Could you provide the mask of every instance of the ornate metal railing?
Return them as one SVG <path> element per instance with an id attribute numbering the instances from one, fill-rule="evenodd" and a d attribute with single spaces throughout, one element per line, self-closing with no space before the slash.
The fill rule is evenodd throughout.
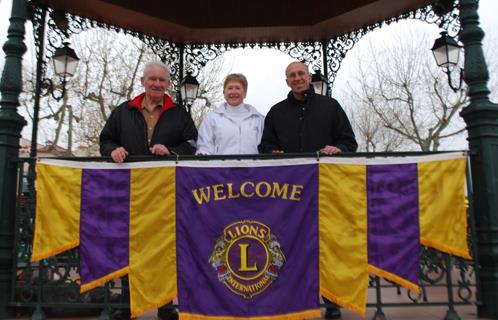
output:
<path id="1" fill-rule="evenodd" d="M 111 309 L 128 308 L 128 295 L 121 285 L 121 280 L 114 280 L 103 286 L 82 294 L 79 291 L 79 250 L 75 249 L 35 263 L 30 262 L 35 214 L 35 176 L 34 168 L 35 160 L 31 158 L 22 158 L 16 163 L 19 176 L 16 218 L 15 249 L 15 257 L 12 268 L 12 280 L 11 305 L 18 307 L 19 315 L 32 315 L 33 319 L 43 319 L 47 316 L 99 316 L 99 319 L 108 319 Z M 370 296 L 375 298 L 367 305 L 376 309 L 375 319 L 385 319 L 383 308 L 392 307 L 407 307 L 448 306 L 447 319 L 459 319 L 453 306 L 460 305 L 471 305 L 476 303 L 478 271 L 476 260 L 465 260 L 424 247 L 421 251 L 420 264 L 421 294 L 417 295 L 397 285 L 376 277 L 370 277 Z M 472 212 L 472 203 L 469 203 L 469 241 L 473 256 L 476 257 L 474 220 Z M 104 158 L 71 158 L 80 161 L 104 161 L 109 160 Z M 410 155 L 419 155 L 422 153 L 393 153 L 381 155 L 403 156 Z M 271 155 L 250 156 L 265 159 L 275 157 Z M 148 157 L 134 158 L 134 160 L 140 161 L 153 159 Z M 218 159 L 221 157 L 197 157 L 195 159 Z M 371 156 L 375 154 L 358 154 L 345 156 Z M 309 154 L 298 157 L 315 157 Z M 239 156 L 223 158 L 242 158 Z M 194 159 L 190 156 L 181 158 Z M 171 161 L 178 160 L 171 157 Z"/>

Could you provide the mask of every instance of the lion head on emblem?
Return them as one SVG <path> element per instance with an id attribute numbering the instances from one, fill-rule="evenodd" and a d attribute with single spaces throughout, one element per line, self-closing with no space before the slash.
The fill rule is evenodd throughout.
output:
<path id="1" fill-rule="evenodd" d="M 274 280 L 278 277 L 278 271 L 283 265 L 285 261 L 285 256 L 277 239 L 274 235 L 271 235 L 267 243 L 268 248 L 270 255 L 270 263 L 265 273 L 267 275 Z"/>
<path id="2" fill-rule="evenodd" d="M 222 236 L 217 239 L 213 250 L 209 258 L 209 262 L 216 271 L 217 269 L 217 273 L 219 281 L 223 281 L 230 275 L 230 271 L 228 269 L 226 265 L 226 251 L 228 247 L 228 243 Z"/>

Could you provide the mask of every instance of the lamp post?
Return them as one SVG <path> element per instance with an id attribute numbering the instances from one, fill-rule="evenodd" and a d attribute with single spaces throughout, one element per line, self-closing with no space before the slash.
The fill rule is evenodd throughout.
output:
<path id="1" fill-rule="evenodd" d="M 54 70 L 55 74 L 61 78 L 61 85 L 62 87 L 60 91 L 56 91 L 53 81 L 49 79 L 40 80 L 41 84 L 39 89 L 37 84 L 34 106 L 32 132 L 30 153 L 30 157 L 35 158 L 37 154 L 37 139 L 39 115 L 39 109 L 42 87 L 45 91 L 44 95 L 50 94 L 55 100 L 59 101 L 65 96 L 67 79 L 71 77 L 75 74 L 79 60 L 79 59 L 74 50 L 65 42 L 63 47 L 56 49 L 52 58 Z M 37 83 L 42 71 L 42 61 L 43 57 L 40 53 L 38 59 Z M 30 174 L 34 173 L 31 169 Z"/>
<path id="2" fill-rule="evenodd" d="M 473 195 L 470 199 L 475 216 L 477 237 L 476 241 L 477 249 L 478 273 L 478 280 L 480 284 L 477 299 L 477 307 L 479 317 L 498 319 L 498 261 L 497 257 L 498 247 L 498 111 L 498 105 L 489 100 L 489 90 L 487 86 L 489 75 L 482 48 L 483 30 L 479 27 L 478 0 L 459 0 L 461 28 L 459 37 L 464 45 L 465 61 L 465 70 L 464 79 L 468 86 L 468 94 L 471 102 L 462 110 L 461 114 L 467 125 L 471 160 Z"/>
<path id="3" fill-rule="evenodd" d="M 450 88 L 455 92 L 461 89 L 463 77 L 463 69 L 460 68 L 460 72 L 458 85 L 454 86 L 451 78 L 451 74 L 454 69 L 459 67 L 458 66 L 459 57 L 462 46 L 458 43 L 444 31 L 442 31 L 438 39 L 436 39 L 432 49 L 437 65 L 443 69 L 447 75 Z"/>
<path id="4" fill-rule="evenodd" d="M 314 74 L 312 76 L 312 80 L 311 84 L 313 85 L 315 93 L 326 96 L 328 92 L 328 81 L 324 75 L 322 75 L 320 70 L 314 70 Z"/>
<path id="5" fill-rule="evenodd" d="M 0 319 L 15 318 L 15 309 L 10 305 L 13 280 L 15 276 L 12 269 L 13 261 L 16 257 L 14 253 L 14 245 L 17 178 L 17 161 L 19 154 L 19 143 L 22 128 L 26 125 L 25 119 L 18 113 L 19 101 L 19 96 L 22 90 L 22 57 L 27 48 L 24 43 L 25 25 L 27 17 L 27 1 L 12 1 L 10 25 L 8 29 L 8 39 L 3 46 L 5 57 L 4 67 L 0 82 L 1 99 L 0 104 Z"/>
<path id="6" fill-rule="evenodd" d="M 191 106 L 194 101 L 197 97 L 198 95 L 199 83 L 196 78 L 192 76 L 191 72 L 187 72 L 187 74 L 182 80 L 180 84 L 180 94 L 182 102 L 185 102 L 187 109 L 187 110 L 190 115 L 191 111 Z"/>

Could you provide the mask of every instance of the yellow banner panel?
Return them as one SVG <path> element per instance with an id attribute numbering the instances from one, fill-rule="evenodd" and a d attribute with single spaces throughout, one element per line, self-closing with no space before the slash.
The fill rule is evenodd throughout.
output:
<path id="1" fill-rule="evenodd" d="M 69 168 L 37 163 L 36 168 L 37 175 L 36 186 L 36 195 L 37 199 L 36 210 L 36 219 L 33 244 L 32 261 L 37 261 L 55 255 L 79 245 L 80 202 L 81 186 L 81 176 L 82 170 L 78 168 Z"/>
<path id="2" fill-rule="evenodd" d="M 131 175 L 130 206 L 130 261 L 129 268 L 130 290 L 130 302 L 132 316 L 139 316 L 146 311 L 162 305 L 176 297 L 177 278 L 176 263 L 176 251 L 175 192 L 176 184 L 174 167 L 132 169 Z"/>
<path id="3" fill-rule="evenodd" d="M 420 235 L 422 244 L 454 255 L 469 259 L 471 258 L 467 241 L 467 237 L 461 235 L 467 235 L 467 215 L 465 193 L 466 158 L 427 162 L 418 164 L 420 227 Z"/>
<path id="4" fill-rule="evenodd" d="M 368 276 L 367 267 L 368 263 L 367 244 L 367 204 L 366 181 L 366 165 L 320 164 L 319 169 L 320 174 L 319 193 L 319 243 L 320 249 L 319 258 L 321 294 L 341 306 L 353 310 L 364 317 L 368 284 Z"/>

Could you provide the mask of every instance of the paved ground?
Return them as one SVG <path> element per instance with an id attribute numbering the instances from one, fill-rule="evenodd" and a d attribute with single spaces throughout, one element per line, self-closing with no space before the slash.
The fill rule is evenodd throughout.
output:
<path id="1" fill-rule="evenodd" d="M 411 307 L 409 308 L 387 308 L 384 310 L 386 318 L 389 320 L 443 320 L 448 309 L 444 307 Z M 455 309 L 462 320 L 484 320 L 484 318 L 477 318 L 476 309 L 474 306 L 457 306 Z M 341 319 L 346 320 L 362 320 L 361 317 L 347 310 L 343 310 L 343 315 Z M 139 318 L 139 320 L 153 320 L 157 319 L 156 315 L 156 311 L 152 311 Z M 74 320 L 97 320 L 99 317 L 81 317 L 77 318 L 59 318 L 57 319 Z M 373 319 L 375 309 L 369 308 L 365 319 Z M 17 318 L 27 320 L 31 318 Z"/>
<path id="2" fill-rule="evenodd" d="M 389 320 L 443 320 L 447 312 L 447 308 L 443 307 L 417 307 L 415 308 L 388 308 L 384 309 L 385 316 Z M 455 308 L 458 314 L 462 320 L 469 320 L 484 319 L 477 317 L 476 307 L 472 306 L 463 306 Z M 348 311 L 344 311 L 342 319 L 345 320 L 357 320 L 362 319 L 360 316 Z M 375 309 L 368 309 L 367 314 L 365 319 L 372 319 L 375 313 Z"/>
<path id="3" fill-rule="evenodd" d="M 389 308 L 384 311 L 387 319 L 392 320 L 443 320 L 446 314 L 446 308 L 440 307 L 430 307 L 428 308 Z M 484 319 L 477 317 L 475 307 L 465 306 L 465 307 L 456 307 L 458 314 L 462 320 L 471 320 Z M 342 320 L 361 320 L 361 317 L 349 311 L 344 310 Z M 138 319 L 142 320 L 153 320 L 157 319 L 155 310 L 154 312 L 150 312 Z M 365 319 L 373 319 L 375 311 L 374 309 L 367 310 L 367 315 Z M 71 320 L 90 320 L 99 319 L 96 317 L 94 318 L 71 318 Z"/>

